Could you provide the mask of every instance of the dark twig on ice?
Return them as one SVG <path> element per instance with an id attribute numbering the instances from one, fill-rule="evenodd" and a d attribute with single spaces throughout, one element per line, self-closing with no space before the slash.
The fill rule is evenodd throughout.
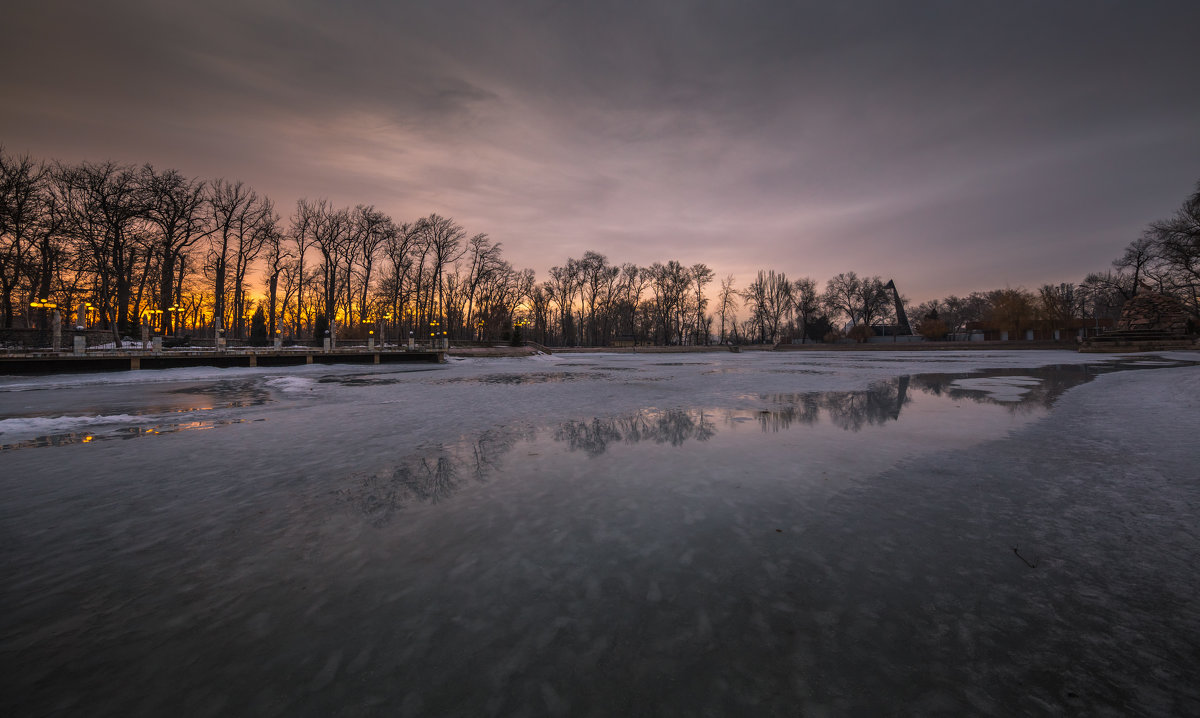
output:
<path id="1" fill-rule="evenodd" d="M 1024 563 L 1030 568 L 1037 568 L 1037 562 L 1032 563 L 1024 558 L 1019 552 L 1018 547 L 1013 547 L 1012 549 L 1015 555 Z"/>

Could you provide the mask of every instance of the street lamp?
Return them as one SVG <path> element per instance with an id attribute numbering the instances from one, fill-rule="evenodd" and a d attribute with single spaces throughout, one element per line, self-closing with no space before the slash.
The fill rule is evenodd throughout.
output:
<path id="1" fill-rule="evenodd" d="M 49 299 L 47 298 L 40 299 L 35 297 L 30 303 L 30 306 L 34 308 L 44 310 L 57 308 L 57 304 Z"/>
<path id="2" fill-rule="evenodd" d="M 150 329 L 153 329 L 155 325 L 156 315 L 161 315 L 163 310 L 148 309 L 144 309 L 140 316 L 144 324 L 148 324 Z"/>

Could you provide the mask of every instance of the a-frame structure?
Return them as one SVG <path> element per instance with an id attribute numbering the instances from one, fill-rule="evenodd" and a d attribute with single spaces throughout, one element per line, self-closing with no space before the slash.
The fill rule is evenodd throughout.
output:
<path id="1" fill-rule="evenodd" d="M 897 328 L 897 335 L 905 336 L 914 334 L 905 311 L 899 294 L 892 279 L 884 287 L 892 292 L 894 302 Z"/>

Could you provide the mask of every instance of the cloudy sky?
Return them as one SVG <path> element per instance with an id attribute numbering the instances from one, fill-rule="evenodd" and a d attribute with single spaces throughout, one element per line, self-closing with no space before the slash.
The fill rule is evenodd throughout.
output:
<path id="1" fill-rule="evenodd" d="M 436 211 L 502 243 L 512 264 L 539 272 L 593 248 L 617 262 L 698 261 L 744 279 L 761 267 L 823 280 L 842 270 L 893 278 L 913 300 L 980 289 L 1074 280 L 1105 266 L 1150 221 L 1173 212 L 1200 179 L 1200 2 L 1086 0 L 741 2 L 455 2 L 128 1 L 18 0 L 6 3 L 0 53 L 0 138 L 7 151 L 66 161 L 111 159 L 178 169 L 190 175 L 243 180 L 274 199 L 285 217 L 300 196 L 374 205 L 405 221 Z"/>

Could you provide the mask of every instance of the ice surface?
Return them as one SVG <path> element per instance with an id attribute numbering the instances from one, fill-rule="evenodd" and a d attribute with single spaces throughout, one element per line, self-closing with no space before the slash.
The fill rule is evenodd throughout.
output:
<path id="1" fill-rule="evenodd" d="M 308 366 L 291 369 L 207 369 L 0 380 L 0 554 L 5 580 L 0 608 L 0 655 L 5 656 L 4 714 L 505 715 L 1198 714 L 1200 693 L 1192 678 L 1200 633 L 1195 556 L 1200 373 L 1194 352 L 1130 357 L 1136 362 L 1063 352 L 586 354 L 453 362 L 439 367 Z"/>

